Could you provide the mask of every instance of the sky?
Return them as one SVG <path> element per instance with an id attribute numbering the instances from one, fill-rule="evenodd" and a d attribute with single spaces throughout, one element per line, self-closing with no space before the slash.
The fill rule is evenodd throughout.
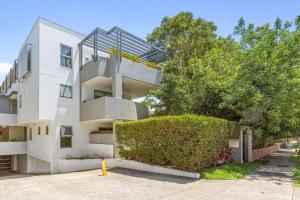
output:
<path id="1" fill-rule="evenodd" d="M 114 26 L 118 26 L 144 39 L 155 27 L 159 26 L 162 19 L 165 16 L 171 17 L 182 11 L 189 11 L 193 13 L 196 18 L 200 17 L 209 21 L 213 21 L 218 27 L 217 33 L 222 36 L 227 36 L 231 34 L 240 17 L 243 17 L 248 22 L 260 25 L 268 22 L 272 22 L 278 17 L 285 21 L 286 20 L 293 21 L 296 16 L 300 14 L 300 0 L 150 0 L 146 1 L 138 0 L 80 0 L 28 0 L 24 1 L 16 0 L 0 0 L 1 4 L 0 11 L 0 79 L 1 83 L 13 62 L 16 58 L 21 47 L 35 22 L 39 16 L 50 20 L 84 34 L 88 34 L 97 27 L 108 30 Z"/>

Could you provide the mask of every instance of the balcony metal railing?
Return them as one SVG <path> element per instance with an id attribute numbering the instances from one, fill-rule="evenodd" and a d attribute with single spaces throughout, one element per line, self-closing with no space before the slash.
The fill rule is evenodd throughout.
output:
<path id="1" fill-rule="evenodd" d="M 118 60 L 121 61 L 121 56 L 123 52 L 136 56 L 140 57 L 143 62 L 152 62 L 159 63 L 167 59 L 168 55 L 165 51 L 159 48 L 154 46 L 150 43 L 118 27 L 114 27 L 110 30 L 106 31 L 98 27 L 79 43 L 79 57 L 80 67 L 83 64 L 82 59 L 82 50 L 83 46 L 85 46 L 94 49 L 94 60 L 98 60 L 98 51 L 109 53 L 114 49 L 117 53 Z"/>

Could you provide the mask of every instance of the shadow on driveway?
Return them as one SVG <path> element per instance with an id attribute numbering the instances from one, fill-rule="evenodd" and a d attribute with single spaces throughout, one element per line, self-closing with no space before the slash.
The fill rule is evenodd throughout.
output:
<path id="1" fill-rule="evenodd" d="M 155 173 L 138 171 L 134 170 L 127 169 L 121 168 L 113 168 L 115 169 L 110 169 L 109 171 L 114 173 L 123 175 L 130 176 L 138 178 L 142 178 L 152 180 L 166 182 L 170 182 L 180 184 L 185 184 L 194 182 L 198 180 L 198 179 L 187 178 L 185 177 L 181 177 L 169 175 Z"/>

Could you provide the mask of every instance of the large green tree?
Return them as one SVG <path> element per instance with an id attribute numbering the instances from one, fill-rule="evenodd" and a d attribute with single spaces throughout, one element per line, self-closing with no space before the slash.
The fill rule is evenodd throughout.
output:
<path id="1" fill-rule="evenodd" d="M 146 103 L 155 109 L 156 113 L 161 115 L 191 113 L 205 114 L 216 116 L 223 116 L 222 111 L 228 112 L 228 109 L 220 108 L 223 92 L 229 88 L 226 84 L 230 82 L 232 67 L 227 60 L 231 60 L 231 53 L 236 49 L 236 43 L 230 38 L 221 38 L 216 36 L 216 25 L 201 18 L 196 18 L 189 12 L 183 12 L 171 18 L 165 17 L 162 21 L 160 26 L 155 29 L 147 38 L 150 42 L 167 50 L 170 58 L 162 67 L 164 75 L 162 82 L 163 88 L 152 92 L 146 99 Z M 230 116 L 234 116 L 230 110 Z"/>
<path id="2" fill-rule="evenodd" d="M 245 21 L 241 18 L 235 29 L 235 33 L 240 39 L 240 49 L 237 53 L 235 59 L 239 66 L 239 69 L 235 77 L 230 91 L 227 95 L 227 106 L 229 106 L 241 115 L 243 124 L 251 126 L 256 132 L 262 135 L 270 135 L 276 137 L 296 133 L 299 126 L 299 120 L 300 98 L 299 94 L 300 82 L 299 70 L 300 60 L 300 35 L 299 30 L 292 30 L 292 23 L 288 22 L 283 23 L 279 18 L 275 22 L 273 27 L 268 23 L 262 26 L 256 27 L 252 24 L 246 26 Z"/>

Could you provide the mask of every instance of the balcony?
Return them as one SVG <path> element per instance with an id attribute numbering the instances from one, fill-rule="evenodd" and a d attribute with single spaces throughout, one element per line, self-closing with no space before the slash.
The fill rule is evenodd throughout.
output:
<path id="1" fill-rule="evenodd" d="M 9 99 L 9 97 L 7 96 L 0 95 L 0 126 L 16 126 L 17 124 L 17 114 L 16 116 L 17 110 L 17 100 L 13 99 Z"/>
<path id="2" fill-rule="evenodd" d="M 103 97 L 85 102 L 81 104 L 81 108 L 80 117 L 81 121 L 101 120 L 105 121 L 122 120 L 133 120 L 142 119 L 148 117 L 148 109 L 143 107 L 137 103 L 130 100 L 116 98 L 112 97 L 106 97 Z"/>
<path id="3" fill-rule="evenodd" d="M 17 114 L 10 114 L 4 113 L 0 113 L 0 126 L 16 126 L 17 124 Z"/>
<path id="4" fill-rule="evenodd" d="M 26 154 L 27 152 L 27 145 L 26 141 L 9 141 L 5 142 L 0 142 L 0 155 L 9 155 Z"/>
<path id="5" fill-rule="evenodd" d="M 118 73 L 123 77 L 129 78 L 135 80 L 148 84 L 159 87 L 162 79 L 162 73 L 161 71 L 147 66 L 143 63 L 139 63 L 126 58 L 122 58 L 122 62 L 120 62 L 120 69 Z M 97 61 L 92 60 L 86 63 L 82 66 L 82 70 L 80 72 L 80 77 L 81 83 L 83 83 L 99 76 L 108 77 L 106 78 L 112 77 L 112 72 L 114 67 L 117 63 L 115 55 L 110 58 L 99 57 Z"/>

